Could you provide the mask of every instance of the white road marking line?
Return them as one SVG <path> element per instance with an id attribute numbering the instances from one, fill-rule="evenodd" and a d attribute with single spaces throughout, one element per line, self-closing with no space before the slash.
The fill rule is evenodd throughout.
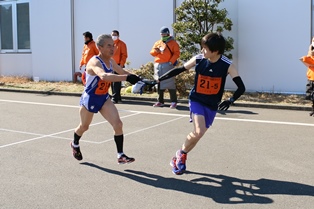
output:
<path id="1" fill-rule="evenodd" d="M 131 110 L 119 109 L 119 111 L 124 112 L 129 112 L 134 113 L 136 112 L 144 114 L 158 115 L 167 116 L 185 117 L 190 117 L 190 115 L 184 114 L 167 113 L 152 112 L 146 111 L 135 111 Z"/>
<path id="2" fill-rule="evenodd" d="M 44 136 L 44 134 L 40 134 L 31 132 L 17 131 L 19 130 L 6 129 L 0 128 L 0 131 L 8 132 L 17 133 L 25 134 L 30 135 L 40 136 Z M 70 139 L 70 138 L 55 136 L 51 136 L 51 138 L 66 139 Z"/>
<path id="3" fill-rule="evenodd" d="M 43 138 L 52 136 L 64 133 L 71 131 L 73 131 L 73 129 L 68 129 L 70 130 L 67 130 L 55 133 L 54 134 L 44 135 L 37 137 L 26 140 L 16 142 L 0 146 L 0 148 L 3 148 L 11 146 L 18 144 L 24 143 L 32 141 L 39 139 L 42 139 Z"/>
<path id="4" fill-rule="evenodd" d="M 5 129 L 0 128 L 0 131 L 10 132 L 14 133 L 18 133 L 30 135 L 41 136 L 46 136 L 48 135 L 34 133 L 32 132 L 27 132 L 19 131 L 15 130 Z M 74 140 L 71 138 L 56 136 L 49 136 L 50 138 L 63 139 L 70 140 Z M 91 143 L 95 143 L 96 142 L 86 140 L 86 143 L 87 142 Z M 98 125 L 99 123 L 95 124 L 91 124 L 91 126 Z M 81 140 L 81 141 L 85 141 L 85 140 Z M 105 123 L 104 121 L 103 123 Z"/>
<path id="5" fill-rule="evenodd" d="M 0 99 L 0 101 L 14 103 L 26 104 L 39 105 L 47 106 L 62 107 L 76 108 L 80 108 L 80 106 L 78 105 L 67 105 L 57 104 L 47 103 L 31 102 L 22 101 L 12 100 L 4 100 Z"/>
<path id="6" fill-rule="evenodd" d="M 137 130 L 123 135 L 126 136 L 131 135 L 139 132 L 147 130 L 153 128 L 169 123 L 183 118 L 185 117 L 180 117 L 178 118 L 177 118 L 170 120 L 154 125 L 144 128 Z M 115 138 L 110 138 L 112 139 L 108 139 L 104 141 L 99 142 L 99 144 L 111 141 Z"/>
<path id="7" fill-rule="evenodd" d="M 55 135 L 57 135 L 65 133 L 71 131 L 73 131 L 75 128 L 71 129 L 70 129 L 58 132 L 51 134 L 45 135 L 33 134 L 35 135 L 39 135 L 39 137 L 37 137 L 29 139 L 16 142 L 4 145 L 1 145 L 0 148 L 2 148 L 12 146 L 14 145 L 23 143 L 40 139 L 47 137 L 55 137 Z M 101 121 L 103 122 L 94 123 L 89 126 L 92 126 L 98 125 L 101 124 L 106 123 L 109 121 Z M 125 116 L 124 116 L 120 118 L 125 118 L 140 114 L 141 113 L 136 113 Z M 84 142 L 95 143 L 100 143 L 98 142 L 86 141 Z M 16 133 L 21 133 L 23 132 L 16 131 Z"/>
<path id="8" fill-rule="evenodd" d="M 305 126 L 309 126 L 313 128 L 314 124 L 306 123 L 285 122 L 281 121 L 256 120 L 252 119 L 240 119 L 221 117 L 217 117 L 214 119 L 219 120 L 223 120 L 236 121 L 247 122 L 262 123 L 273 124 L 288 125 Z M 12 100 L 4 100 L 0 99 L 1 103 L 2 102 L 21 103 L 22 104 L 42 105 L 47 106 L 60 107 L 79 108 L 79 105 L 75 106 L 71 105 L 67 105 L 48 103 L 31 102 Z M 177 114 L 171 113 L 162 113 L 156 112 L 140 111 L 136 111 L 122 109 L 118 111 L 125 112 L 136 113 L 133 115 L 140 114 L 147 114 L 158 115 L 171 116 L 180 117 L 175 119 L 179 119 L 185 117 L 191 117 L 188 115 Z M 22 143 L 46 137 L 49 137 L 63 133 L 73 130 L 74 129 L 72 129 L 64 131 L 48 135 L 44 135 L 39 137 L 10 144 L 0 146 L 0 148 Z M 104 142 L 112 140 L 113 139 L 108 139 L 108 140 L 100 142 L 86 141 L 84 142 L 95 143 L 104 143 Z M 96 125 L 107 122 L 108 121 L 92 124 Z M 122 118 L 131 116 L 134 114 L 126 116 L 120 117 Z M 148 127 L 147 129 L 151 128 L 152 127 Z"/>
<path id="9" fill-rule="evenodd" d="M 261 123 L 274 124 L 287 125 L 304 126 L 314 126 L 314 124 L 308 123 L 301 123 L 291 122 L 275 121 L 261 120 L 245 119 L 228 118 L 216 117 L 216 119 L 221 120 L 237 121 L 246 122 Z"/>
<path id="10" fill-rule="evenodd" d="M 215 119 L 216 120 L 222 120 L 237 121 L 246 122 L 263 123 L 273 124 L 290 125 L 307 126 L 314 126 L 314 124 L 308 123 L 301 123 L 291 122 L 275 121 L 263 120 L 245 119 L 230 118 L 224 117 L 220 117 L 216 116 Z M 161 115 L 170 116 L 186 117 L 190 117 L 190 115 L 186 115 L 169 113 L 148 112 L 142 111 L 123 110 L 122 110 L 120 111 L 129 112 L 137 112 L 145 114 Z"/>
<path id="11" fill-rule="evenodd" d="M 279 121 L 258 120 L 248 119 L 240 119 L 221 117 L 217 117 L 214 119 L 221 120 L 226 120 L 235 121 L 248 122 L 263 123 L 276 124 L 289 125 L 308 126 L 314 126 L 314 124 L 306 123 L 285 122 Z M 79 108 L 79 106 L 67 105 L 58 104 L 48 103 L 28 102 L 24 101 L 10 100 L 6 100 L 0 99 L 0 101 L 7 102 L 17 103 L 28 104 L 41 105 L 58 107 L 62 107 Z M 177 114 L 171 113 L 160 113 L 156 112 L 140 111 L 127 110 L 123 109 L 119 109 L 119 111 L 123 112 L 140 113 L 146 114 L 161 115 L 171 116 L 186 117 L 191 117 L 188 115 Z"/>

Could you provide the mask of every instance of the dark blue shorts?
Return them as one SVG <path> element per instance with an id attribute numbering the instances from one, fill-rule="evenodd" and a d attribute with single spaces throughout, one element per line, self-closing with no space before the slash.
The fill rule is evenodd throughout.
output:
<path id="1" fill-rule="evenodd" d="M 85 92 L 84 92 L 81 97 L 80 101 L 80 105 L 85 107 L 89 112 L 97 113 L 102 107 L 109 97 L 109 95 L 108 93 L 104 95 L 92 95 L 94 96 L 89 95 Z"/>
<path id="2" fill-rule="evenodd" d="M 209 128 L 212 124 L 216 115 L 217 111 L 212 110 L 206 106 L 201 104 L 201 103 L 190 101 L 189 100 L 189 105 L 191 114 L 191 118 L 190 120 L 192 123 L 192 114 L 199 115 L 200 115 L 204 116 L 205 120 L 206 129 L 207 128 Z"/>

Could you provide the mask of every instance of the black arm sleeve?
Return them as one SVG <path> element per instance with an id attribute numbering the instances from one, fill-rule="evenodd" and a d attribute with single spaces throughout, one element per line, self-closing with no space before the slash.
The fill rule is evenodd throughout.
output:
<path id="1" fill-rule="evenodd" d="M 238 99 L 245 91 L 245 86 L 240 76 L 236 76 L 238 77 L 234 77 L 233 80 L 236 85 L 237 85 L 238 89 L 234 92 L 233 97 L 233 99 L 234 101 Z"/>
<path id="2" fill-rule="evenodd" d="M 183 66 L 175 68 L 174 68 L 170 70 L 166 73 L 164 75 L 160 76 L 158 80 L 160 81 L 165 80 L 167 79 L 175 76 L 178 75 L 186 70 L 187 69 Z"/>

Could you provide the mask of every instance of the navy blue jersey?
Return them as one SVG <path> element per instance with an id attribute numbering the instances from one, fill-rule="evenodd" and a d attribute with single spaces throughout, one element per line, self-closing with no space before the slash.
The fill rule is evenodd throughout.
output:
<path id="1" fill-rule="evenodd" d="M 213 110 L 217 110 L 220 102 L 223 95 L 226 78 L 228 74 L 228 70 L 231 62 L 228 58 L 223 55 L 222 54 L 220 58 L 216 63 L 212 63 L 206 58 L 202 55 L 197 55 L 196 58 L 195 75 L 194 86 L 190 92 L 189 99 L 192 101 L 198 102 L 208 107 Z"/>

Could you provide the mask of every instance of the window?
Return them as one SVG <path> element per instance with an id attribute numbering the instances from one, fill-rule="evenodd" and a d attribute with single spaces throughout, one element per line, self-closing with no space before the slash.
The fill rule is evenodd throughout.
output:
<path id="1" fill-rule="evenodd" d="M 6 1 L 0 0 L 0 52 L 30 52 L 30 26 L 29 1 L 24 0 Z"/>

